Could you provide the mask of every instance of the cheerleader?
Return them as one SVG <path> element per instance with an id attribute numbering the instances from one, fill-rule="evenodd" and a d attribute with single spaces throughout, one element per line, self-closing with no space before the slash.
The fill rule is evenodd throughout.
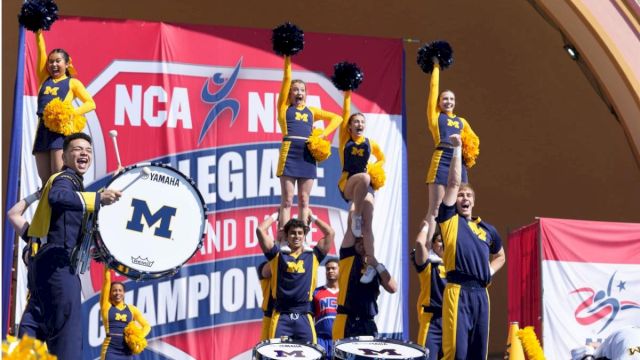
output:
<path id="1" fill-rule="evenodd" d="M 309 223 L 309 200 L 314 180 L 316 178 L 317 162 L 306 144 L 312 132 L 314 122 L 325 120 L 330 122 L 321 134 L 324 139 L 333 132 L 343 119 L 338 115 L 318 108 L 306 106 L 306 84 L 301 80 L 292 80 L 291 61 L 291 56 L 287 55 L 284 58 L 284 75 L 278 101 L 278 120 L 283 136 L 277 171 L 281 186 L 281 202 L 279 210 L 279 224 L 286 224 L 291 217 L 291 209 L 297 184 L 299 219 L 305 223 Z M 283 238 L 283 229 L 279 228 L 279 239 Z M 287 251 L 289 246 L 283 245 L 282 250 Z M 305 243 L 305 251 L 310 249 Z"/>
<path id="2" fill-rule="evenodd" d="M 117 360 L 132 359 L 132 354 L 140 353 L 146 345 L 144 338 L 150 331 L 150 325 L 139 310 L 134 305 L 128 305 L 124 303 L 125 289 L 124 284 L 120 282 L 111 282 L 111 276 L 109 268 L 105 266 L 103 287 L 100 298 L 100 309 L 103 322 L 107 335 L 103 343 L 101 353 L 101 360 Z M 144 345 L 132 349 L 125 339 L 126 326 L 133 321 L 137 322 L 142 328 L 139 335 L 143 340 Z"/>
<path id="3" fill-rule="evenodd" d="M 351 90 L 344 92 L 343 119 L 339 134 L 340 148 L 340 157 L 343 171 L 338 186 L 344 199 L 350 202 L 353 216 L 350 229 L 355 237 L 363 237 L 363 242 L 365 254 L 365 263 L 370 264 L 370 259 L 375 259 L 374 250 L 374 237 L 372 231 L 372 226 L 374 203 L 374 189 L 372 185 L 372 178 L 368 171 L 370 167 L 382 168 L 385 158 L 380 146 L 374 141 L 364 136 L 366 125 L 366 119 L 362 113 L 350 114 L 351 98 Z M 368 265 L 366 271 L 359 280 L 364 283 L 370 283 L 376 274 L 375 267 Z M 376 163 L 369 164 L 370 155 L 375 155 Z"/>
<path id="4" fill-rule="evenodd" d="M 44 37 L 40 29 L 36 33 L 37 55 L 37 75 L 40 85 L 38 95 L 38 103 L 37 114 L 39 120 L 33 150 L 35 156 L 38 173 L 43 185 L 53 173 L 61 171 L 62 167 L 62 145 L 65 136 L 75 132 L 81 132 L 86 120 L 77 117 L 95 109 L 95 103 L 81 82 L 74 77 L 76 73 L 69 55 L 64 49 L 56 48 L 47 55 Z M 81 106 L 74 109 L 72 114 L 57 112 L 57 117 L 65 119 L 57 125 L 50 125 L 55 122 L 49 121 L 50 126 L 45 126 L 45 119 L 50 110 L 46 107 L 56 99 L 69 106 L 74 98 L 79 98 L 82 102 Z M 62 122 L 71 124 L 69 117 L 74 118 L 72 125 L 63 125 Z M 51 108 L 52 113 L 57 111 Z"/>
<path id="5" fill-rule="evenodd" d="M 453 155 L 453 147 L 449 141 L 449 137 L 454 134 L 461 135 L 462 141 L 463 162 L 461 179 L 463 183 L 468 183 L 467 168 L 473 166 L 479 151 L 479 140 L 467 121 L 454 113 L 456 102 L 455 94 L 450 90 L 445 90 L 439 93 L 439 76 L 442 67 L 450 65 L 453 61 L 451 48 L 447 42 L 437 41 L 422 48 L 419 53 L 419 63 L 425 72 L 432 72 L 431 77 L 427 105 L 427 124 L 436 148 L 433 154 L 426 181 L 428 185 L 429 203 L 427 215 L 423 222 L 423 226 L 428 225 L 427 239 L 431 239 L 436 226 L 435 219 L 439 206 L 442 201 L 445 192 L 451 160 Z M 430 61 L 420 60 L 428 55 Z"/>

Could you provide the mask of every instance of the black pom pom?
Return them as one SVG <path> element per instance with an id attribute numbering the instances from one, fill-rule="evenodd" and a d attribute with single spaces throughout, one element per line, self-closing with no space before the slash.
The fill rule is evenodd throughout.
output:
<path id="1" fill-rule="evenodd" d="M 434 65 L 432 60 L 434 56 L 437 58 L 440 66 L 443 70 L 453 64 L 453 51 L 449 43 L 445 41 L 436 41 L 425 45 L 419 49 L 417 57 L 417 63 L 425 73 L 431 73 Z"/>
<path id="2" fill-rule="evenodd" d="M 334 65 L 334 73 L 331 79 L 333 83 L 338 89 L 343 91 L 352 90 L 356 90 L 362 82 L 364 77 L 363 73 L 358 66 L 354 63 L 345 62 L 341 62 Z"/>
<path id="3" fill-rule="evenodd" d="M 52 0 L 29 0 L 23 4 L 19 15 L 18 16 L 19 23 L 25 27 L 28 30 L 35 32 L 41 29 L 44 30 L 49 30 L 51 26 L 58 18 L 58 5 Z"/>
<path id="4" fill-rule="evenodd" d="M 294 55 L 304 49 L 304 32 L 295 25 L 289 22 L 287 22 L 273 29 L 272 38 L 273 49 L 277 55 Z"/>

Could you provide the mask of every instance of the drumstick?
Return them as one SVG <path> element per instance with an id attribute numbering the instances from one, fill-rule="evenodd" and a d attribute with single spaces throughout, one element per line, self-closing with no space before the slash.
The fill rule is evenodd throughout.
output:
<path id="1" fill-rule="evenodd" d="M 136 181 L 144 176 L 148 176 L 147 177 L 151 174 L 151 171 L 149 167 L 145 166 L 144 167 L 143 166 L 139 175 L 135 178 L 128 184 L 123 188 L 119 191 L 123 192 L 129 187 Z"/>
<path id="2" fill-rule="evenodd" d="M 113 142 L 113 143 L 115 150 L 118 167 L 119 168 L 121 168 L 121 162 L 116 136 L 117 138 L 117 131 L 115 130 L 111 130 L 109 133 L 110 136 Z"/>

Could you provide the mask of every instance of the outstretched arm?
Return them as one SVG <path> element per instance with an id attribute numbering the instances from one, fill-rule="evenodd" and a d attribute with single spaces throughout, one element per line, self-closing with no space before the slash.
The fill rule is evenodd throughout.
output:
<path id="1" fill-rule="evenodd" d="M 311 219 L 318 227 L 324 235 L 322 239 L 318 241 L 317 247 L 322 253 L 326 255 L 330 250 L 333 244 L 335 235 L 335 231 L 331 227 L 331 226 L 316 216 L 311 213 Z"/>
<path id="2" fill-rule="evenodd" d="M 48 56 L 47 52 L 44 38 L 42 30 L 38 30 L 35 34 L 36 38 L 37 52 L 37 74 L 39 82 L 41 83 L 45 81 L 49 75 L 46 65 L 47 65 Z"/>
<path id="3" fill-rule="evenodd" d="M 282 131 L 283 135 L 287 135 L 286 118 L 286 112 L 288 105 L 288 98 L 292 79 L 291 60 L 291 56 L 284 56 L 284 69 L 283 78 L 277 104 L 278 116 L 278 122 Z"/>
<path id="4" fill-rule="evenodd" d="M 438 117 L 439 113 L 438 109 L 439 79 L 440 67 L 437 59 L 433 58 L 434 66 L 431 76 L 427 101 L 427 109 L 426 113 L 428 129 L 429 129 L 434 137 L 435 139 L 435 135 L 438 130 Z"/>
<path id="5" fill-rule="evenodd" d="M 428 241 L 428 224 L 425 222 L 422 228 L 416 237 L 415 244 L 415 260 L 416 264 L 420 265 L 425 264 L 428 258 L 430 247 L 430 241 Z"/>
<path id="6" fill-rule="evenodd" d="M 100 296 L 100 303 L 101 309 L 106 309 L 109 303 L 110 292 L 111 282 L 111 275 L 110 270 L 106 265 L 104 268 L 103 284 L 102 289 Z"/>
<path id="7" fill-rule="evenodd" d="M 449 140 L 454 148 L 448 176 L 448 180 L 443 199 L 443 203 L 448 206 L 453 206 L 456 202 L 457 196 L 461 183 L 461 144 L 460 135 L 454 134 L 449 137 Z"/>
<path id="8" fill-rule="evenodd" d="M 261 224 L 260 224 L 256 230 L 256 234 L 258 238 L 259 243 L 263 253 L 268 253 L 275 245 L 273 237 L 268 234 L 268 230 L 275 221 L 277 217 L 277 213 L 276 213 L 266 218 Z"/>

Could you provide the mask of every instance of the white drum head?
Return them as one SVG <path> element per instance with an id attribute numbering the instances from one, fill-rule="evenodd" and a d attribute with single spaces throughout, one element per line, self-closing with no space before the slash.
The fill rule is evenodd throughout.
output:
<path id="1" fill-rule="evenodd" d="M 107 264 L 129 276 L 123 269 L 133 269 L 133 273 L 167 274 L 175 271 L 191 258 L 202 242 L 206 218 L 203 199 L 191 180 L 172 168 L 162 165 L 137 165 L 127 169 L 108 184 L 107 188 L 122 190 L 122 197 L 114 204 L 102 207 L 98 214 L 98 222 L 103 251 L 107 253 Z M 132 276 L 141 278 L 154 276 Z"/>
<path id="2" fill-rule="evenodd" d="M 367 339 L 361 339 L 355 338 L 338 341 L 335 346 L 336 359 L 426 359 L 426 350 L 418 345 L 387 339 L 372 339 L 368 336 Z"/>
<path id="3" fill-rule="evenodd" d="M 324 358 L 324 353 L 316 347 L 312 345 L 302 344 L 287 341 L 282 342 L 278 339 L 274 339 L 270 340 L 264 341 L 256 346 L 255 350 L 257 359 L 277 359 L 288 358 L 311 359 L 318 360 Z"/>

